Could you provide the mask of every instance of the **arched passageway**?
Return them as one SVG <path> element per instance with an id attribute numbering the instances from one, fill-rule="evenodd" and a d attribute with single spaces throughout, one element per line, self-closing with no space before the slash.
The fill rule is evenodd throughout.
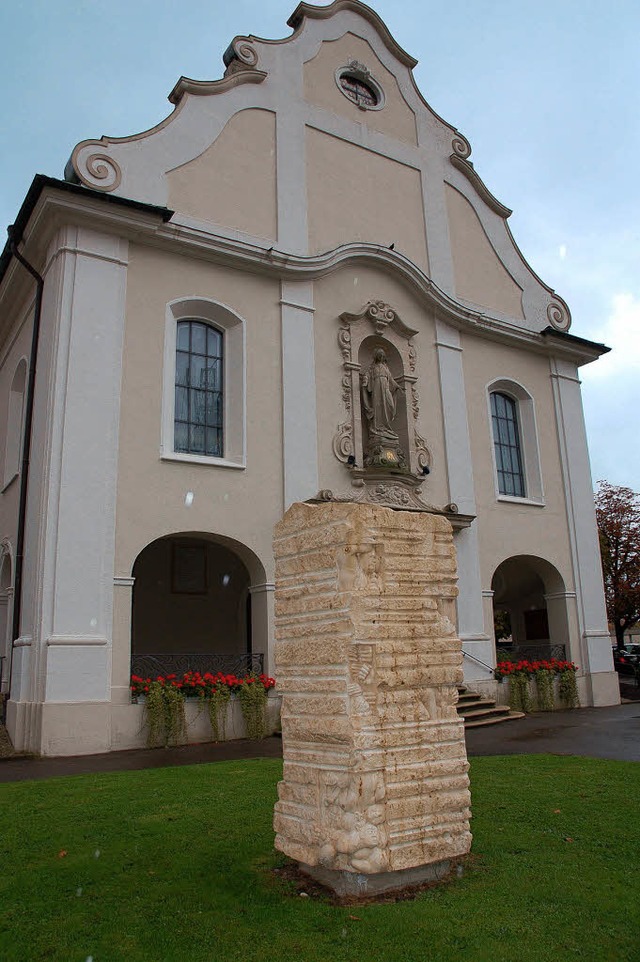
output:
<path id="1" fill-rule="evenodd" d="M 538 557 L 521 555 L 508 558 L 497 567 L 492 578 L 491 588 L 493 593 L 494 625 L 497 647 L 521 658 L 566 657 L 569 651 L 567 596 L 563 579 L 557 569 L 547 561 Z"/>
<path id="2" fill-rule="evenodd" d="M 7 692 L 9 687 L 11 642 L 10 636 L 12 613 L 12 570 L 11 557 L 7 549 L 0 557 L 0 692 Z"/>
<path id="3" fill-rule="evenodd" d="M 192 670 L 242 673 L 263 670 L 264 652 L 254 639 L 264 636 L 254 623 L 256 613 L 251 590 L 257 579 L 264 582 L 261 565 L 244 547 L 209 535 L 180 534 L 163 537 L 146 546 L 137 557 L 132 573 L 134 578 L 131 631 L 132 673 L 144 675 Z"/>

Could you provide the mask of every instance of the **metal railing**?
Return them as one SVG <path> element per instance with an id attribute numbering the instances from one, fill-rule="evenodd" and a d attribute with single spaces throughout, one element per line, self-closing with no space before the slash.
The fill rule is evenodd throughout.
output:
<path id="1" fill-rule="evenodd" d="M 241 676 L 252 673 L 261 674 L 264 669 L 264 655 L 260 653 L 243 653 L 219 654 L 203 652 L 191 653 L 149 653 L 132 655 L 131 664 L 131 674 L 144 678 L 153 678 L 170 674 L 181 675 L 188 671 L 197 671 L 203 674 L 208 672 L 215 675 L 219 672 Z"/>
<path id="2" fill-rule="evenodd" d="M 560 660 L 566 660 L 566 645 L 556 644 L 522 645 L 518 646 L 501 646 L 498 642 L 497 647 L 497 660 L 514 660 L 518 661 L 525 660 L 549 660 L 554 658 Z"/>
<path id="3" fill-rule="evenodd" d="M 473 655 L 463 649 L 462 650 L 463 657 L 469 658 L 473 661 L 480 665 L 488 671 L 493 675 L 495 668 L 485 663 Z"/>

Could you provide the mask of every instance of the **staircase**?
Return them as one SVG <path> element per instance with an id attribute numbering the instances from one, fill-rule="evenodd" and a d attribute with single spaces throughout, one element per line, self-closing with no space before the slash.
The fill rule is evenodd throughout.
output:
<path id="1" fill-rule="evenodd" d="M 459 696 L 457 706 L 458 714 L 464 718 L 466 729 L 496 724 L 524 717 L 524 712 L 511 710 L 508 705 L 499 705 L 493 700 L 471 691 L 463 686 L 458 686 Z"/>

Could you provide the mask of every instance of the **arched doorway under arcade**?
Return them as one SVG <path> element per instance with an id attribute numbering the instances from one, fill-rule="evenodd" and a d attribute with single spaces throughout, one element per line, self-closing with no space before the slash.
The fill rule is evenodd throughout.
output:
<path id="1" fill-rule="evenodd" d="M 11 667 L 11 633 L 13 609 L 12 603 L 13 593 L 12 559 L 8 544 L 4 543 L 0 549 L 0 693 L 6 693 L 9 689 L 9 682 Z"/>
<path id="2" fill-rule="evenodd" d="M 145 677 L 192 670 L 241 674 L 265 671 L 267 655 L 267 612 L 264 595 L 265 581 L 264 569 L 258 558 L 246 547 L 229 539 L 201 533 L 181 533 L 162 537 L 148 544 L 137 557 L 133 567 L 133 587 L 131 621 L 131 672 Z"/>
<path id="3" fill-rule="evenodd" d="M 494 628 L 497 652 L 507 652 L 511 657 L 520 659 L 571 658 L 570 617 L 568 602 L 576 596 L 566 590 L 563 578 L 555 566 L 544 559 L 535 556 L 519 555 L 504 560 L 495 570 L 491 584 L 493 596 Z"/>

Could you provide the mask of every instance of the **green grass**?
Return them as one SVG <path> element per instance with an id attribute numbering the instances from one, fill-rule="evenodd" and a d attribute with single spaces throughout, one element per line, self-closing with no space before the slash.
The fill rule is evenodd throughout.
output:
<path id="1" fill-rule="evenodd" d="M 55 962 L 173 962 L 222 962 L 256 960 L 274 962 L 542 962 L 549 960 L 636 962 L 640 959 L 639 867 L 640 863 L 640 764 L 550 756 L 514 756 L 472 759 L 474 857 L 463 879 L 422 893 L 415 900 L 348 908 L 297 895 L 294 886 L 274 876 L 271 869 L 283 861 L 273 850 L 271 820 L 281 762 L 267 759 L 0 785 L 0 958 L 5 962 L 48 960 Z"/>

